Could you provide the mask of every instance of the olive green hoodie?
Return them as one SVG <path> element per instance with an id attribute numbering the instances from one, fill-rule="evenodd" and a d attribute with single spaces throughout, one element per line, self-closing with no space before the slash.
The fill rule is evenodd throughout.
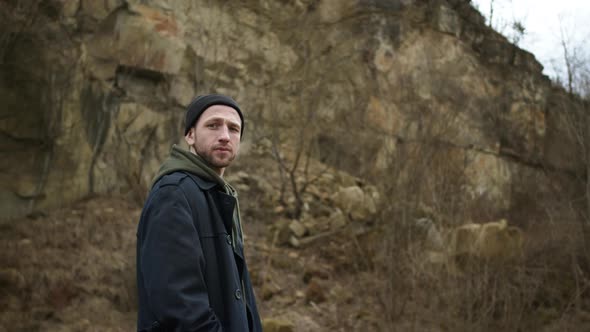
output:
<path id="1" fill-rule="evenodd" d="M 237 240 L 241 244 L 243 244 L 243 239 L 237 191 L 212 169 L 208 165 L 204 159 L 198 155 L 187 150 L 182 149 L 176 145 L 173 145 L 169 157 L 163 163 L 160 168 L 151 185 L 152 186 L 163 176 L 178 171 L 182 171 L 191 173 L 205 180 L 217 183 L 220 188 L 227 194 L 232 195 L 236 200 L 236 208 L 233 213 L 232 238 Z M 231 242 L 235 246 L 236 240 Z"/>

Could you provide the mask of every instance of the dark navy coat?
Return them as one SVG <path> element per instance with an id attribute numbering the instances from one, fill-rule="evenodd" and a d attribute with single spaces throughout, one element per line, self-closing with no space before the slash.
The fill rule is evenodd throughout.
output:
<path id="1" fill-rule="evenodd" d="M 244 256 L 242 243 L 233 244 L 231 233 L 236 198 L 220 191 L 218 185 L 188 173 L 175 172 L 164 176 L 154 184 L 143 209 L 137 232 L 137 280 L 139 304 L 138 315 L 138 331 L 262 331 L 260 320 Z"/>

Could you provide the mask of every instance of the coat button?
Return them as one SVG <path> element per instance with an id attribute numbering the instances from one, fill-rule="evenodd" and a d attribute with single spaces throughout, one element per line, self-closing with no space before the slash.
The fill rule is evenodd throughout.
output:
<path id="1" fill-rule="evenodd" d="M 236 289 L 235 291 L 235 295 L 236 299 L 240 300 L 242 297 L 242 293 L 240 289 Z"/>
<path id="2" fill-rule="evenodd" d="M 229 244 L 227 245 L 232 245 L 232 242 L 231 235 L 227 235 L 226 238 L 226 242 Z"/>

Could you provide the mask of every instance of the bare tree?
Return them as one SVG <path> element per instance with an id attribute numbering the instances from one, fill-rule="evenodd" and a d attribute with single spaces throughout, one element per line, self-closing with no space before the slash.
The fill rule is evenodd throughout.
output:
<path id="1" fill-rule="evenodd" d="M 497 15 L 497 9 L 502 8 L 506 4 L 512 5 L 512 0 L 504 0 L 502 1 L 490 0 L 487 12 L 487 22 L 488 26 L 508 38 L 513 44 L 518 45 L 526 37 L 526 26 L 522 18 L 516 17 L 507 18 Z M 483 9 L 479 11 L 483 13 Z"/>
<path id="2" fill-rule="evenodd" d="M 585 51 L 586 45 L 583 38 L 581 42 L 576 41 L 574 34 L 565 25 L 569 22 L 561 15 L 559 19 L 560 27 L 560 44 L 562 51 L 562 61 L 565 72 L 561 74 L 557 69 L 556 81 L 562 85 L 567 92 L 567 97 L 563 99 L 560 105 L 562 109 L 560 113 L 566 134 L 572 142 L 577 156 L 579 156 L 577 167 L 575 174 L 579 182 L 583 184 L 583 193 L 578 201 L 583 203 L 572 204 L 574 210 L 580 219 L 583 236 L 582 246 L 586 262 L 590 261 L 590 218 L 590 99 L 590 57 L 586 56 Z"/>
<path id="3" fill-rule="evenodd" d="M 575 38 L 574 33 L 566 25 L 567 22 L 563 16 L 559 16 L 559 26 L 560 30 L 559 41 L 562 52 L 561 58 L 565 71 L 565 75 L 563 84 L 570 95 L 577 94 L 582 97 L 587 97 L 590 93 L 589 89 L 590 67 L 590 57 L 585 53 L 587 46 L 585 42 L 586 38 Z M 555 68 L 558 65 L 554 64 Z"/>

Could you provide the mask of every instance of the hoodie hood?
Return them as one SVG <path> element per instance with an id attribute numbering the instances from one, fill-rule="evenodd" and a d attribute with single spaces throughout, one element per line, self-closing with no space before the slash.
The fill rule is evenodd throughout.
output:
<path id="1" fill-rule="evenodd" d="M 204 159 L 198 155 L 187 150 L 181 148 L 175 144 L 173 145 L 168 158 L 164 161 L 152 182 L 151 187 L 163 176 L 177 171 L 183 171 L 191 173 L 203 179 L 216 183 L 227 193 L 236 196 L 235 190 L 221 177 L 212 169 L 208 165 Z"/>

